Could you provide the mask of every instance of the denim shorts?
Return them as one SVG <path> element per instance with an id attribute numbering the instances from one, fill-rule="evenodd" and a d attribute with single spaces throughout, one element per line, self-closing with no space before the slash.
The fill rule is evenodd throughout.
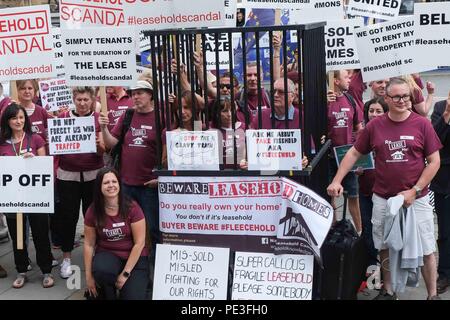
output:
<path id="1" fill-rule="evenodd" d="M 343 185 L 344 191 L 347 191 L 349 199 L 350 198 L 357 198 L 359 194 L 358 191 L 359 190 L 358 179 L 355 173 L 353 172 L 349 172 L 344 178 L 341 184 Z M 329 174 L 330 184 L 337 172 L 337 164 L 335 159 L 333 158 L 329 158 Z"/>

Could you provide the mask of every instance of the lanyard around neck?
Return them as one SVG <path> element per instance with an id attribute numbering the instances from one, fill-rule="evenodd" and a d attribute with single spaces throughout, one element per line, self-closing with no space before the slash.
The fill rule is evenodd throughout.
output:
<path id="1" fill-rule="evenodd" d="M 20 145 L 18 150 L 16 150 L 15 145 L 16 144 L 12 141 L 12 137 L 11 139 L 11 142 L 14 153 L 16 156 L 20 156 L 21 150 L 22 150 L 23 142 L 25 136 L 25 132 L 24 132 L 22 137 L 20 141 Z"/>

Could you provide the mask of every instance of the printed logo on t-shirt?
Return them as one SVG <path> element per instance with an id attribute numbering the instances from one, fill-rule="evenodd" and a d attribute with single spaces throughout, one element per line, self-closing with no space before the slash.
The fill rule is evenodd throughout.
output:
<path id="1" fill-rule="evenodd" d="M 135 137 L 132 139 L 133 143 L 128 145 L 131 147 L 146 147 L 144 138 L 147 138 L 147 130 L 145 129 L 137 129 L 132 127 L 130 128 L 132 136 L 133 137 Z"/>
<path id="2" fill-rule="evenodd" d="M 116 118 L 115 121 L 116 123 L 118 119 L 117 118 L 119 118 L 124 112 L 125 114 L 125 110 L 111 110 L 110 112 L 113 118 Z"/>
<path id="3" fill-rule="evenodd" d="M 32 132 L 37 134 L 41 133 L 40 128 L 36 125 L 32 125 Z"/>
<path id="4" fill-rule="evenodd" d="M 389 151 L 391 151 L 390 155 L 392 159 L 389 159 L 385 161 L 388 162 L 407 162 L 408 160 L 409 159 L 405 159 L 405 154 L 408 150 L 408 148 L 406 144 L 406 141 L 404 140 L 395 141 L 385 140 L 385 145 L 387 145 L 389 149 Z"/>
<path id="5" fill-rule="evenodd" d="M 135 146 L 137 145 L 142 146 L 144 142 L 144 140 L 140 137 L 138 137 L 134 139 L 133 138 L 133 142 Z"/>
<path id="6" fill-rule="evenodd" d="M 346 112 L 333 112 L 333 114 L 335 117 L 336 121 L 336 125 L 334 125 L 334 128 L 346 128 L 348 119 L 347 114 Z"/>
<path id="7" fill-rule="evenodd" d="M 124 238 L 125 238 L 125 236 L 121 228 L 117 228 L 111 229 L 103 228 L 103 231 L 106 236 L 108 242 L 109 241 L 118 241 Z"/>

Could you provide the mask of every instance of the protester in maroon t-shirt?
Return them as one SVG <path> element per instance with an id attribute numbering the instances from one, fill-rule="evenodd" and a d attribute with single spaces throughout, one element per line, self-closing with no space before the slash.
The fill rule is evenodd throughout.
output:
<path id="1" fill-rule="evenodd" d="M 369 84 L 370 89 L 371 87 L 371 98 L 376 98 L 378 97 L 383 98 L 386 94 L 386 85 L 388 84 L 389 80 L 389 78 L 384 78 L 386 79 L 382 79 L 375 81 L 371 81 Z"/>
<path id="2" fill-rule="evenodd" d="M 434 226 L 432 207 L 428 203 L 428 185 L 438 170 L 440 165 L 439 150 L 442 146 L 429 120 L 410 111 L 410 104 L 411 92 L 407 82 L 399 78 L 392 78 L 386 89 L 386 101 L 389 107 L 388 113 L 371 121 L 359 136 L 354 146 L 347 153 L 342 161 L 338 171 L 332 182 L 327 189 L 329 196 L 339 196 L 343 190 L 341 183 L 343 178 L 361 155 L 374 151 L 376 155 L 375 160 L 375 179 L 373 201 L 374 206 L 372 219 L 374 243 L 380 254 L 384 283 L 384 287 L 376 300 L 392 300 L 396 299 L 391 282 L 389 270 L 382 265 L 389 259 L 389 251 L 383 242 L 384 232 L 384 223 L 387 207 L 387 199 L 399 195 L 404 196 L 404 207 L 413 206 L 416 216 L 418 235 L 422 244 L 422 249 L 424 266 L 422 270 L 428 294 L 428 299 L 437 299 L 436 282 L 437 277 L 436 268 Z"/>
<path id="3" fill-rule="evenodd" d="M 26 111 L 23 107 L 15 103 L 12 103 L 4 109 L 0 123 L 0 157 L 11 156 L 29 158 L 35 156 L 45 156 L 45 141 L 38 134 L 32 134 L 31 127 Z M 54 281 L 51 274 L 52 264 L 52 257 L 48 232 L 48 218 L 47 214 L 34 213 L 24 215 L 28 220 L 31 230 L 36 251 L 37 262 L 44 276 L 42 285 L 45 289 L 54 286 Z M 27 245 L 21 250 L 17 249 L 17 214 L 7 215 L 7 225 L 13 241 L 14 261 L 18 273 L 17 277 L 13 283 L 13 287 L 18 289 L 23 287 L 27 280 L 26 273 L 28 269 L 29 259 Z M 23 243 L 27 244 L 27 233 L 23 231 Z"/>
<path id="4" fill-rule="evenodd" d="M 294 108 L 292 104 L 294 98 L 295 86 L 293 82 L 289 79 L 287 79 L 287 91 L 285 90 L 284 83 L 284 79 L 280 78 L 274 82 L 274 118 L 272 119 L 272 115 L 271 109 L 263 110 L 261 120 L 262 124 L 261 128 L 259 128 L 258 119 L 257 115 L 253 120 L 250 128 L 255 129 L 301 129 L 299 114 L 299 110 Z M 305 168 L 309 162 L 305 155 L 302 159 L 302 167 Z M 285 96 L 287 95 L 288 109 L 287 120 L 287 127 L 286 124 Z M 247 163 L 242 161 L 241 166 L 242 170 L 247 168 Z M 274 127 L 272 127 L 272 120 L 275 121 Z"/>
<path id="5" fill-rule="evenodd" d="M 33 100 L 35 98 L 38 88 L 36 80 L 16 80 L 17 88 L 18 102 L 26 109 L 32 128 L 33 133 L 38 133 L 48 144 L 47 137 L 47 118 L 53 118 L 53 116 L 49 115 L 44 108 L 34 103 Z"/>
<path id="6" fill-rule="evenodd" d="M 203 129 L 203 125 L 195 126 L 199 124 L 198 120 L 199 116 L 199 110 L 196 110 L 195 116 L 193 113 L 193 106 L 192 95 L 191 91 L 184 91 L 181 96 L 181 120 L 180 117 L 179 103 L 176 95 L 169 95 L 169 100 L 171 104 L 171 120 L 172 126 L 169 131 L 172 130 L 176 130 L 199 131 Z M 167 129 L 163 129 L 162 136 L 161 135 L 163 148 L 162 153 L 162 165 L 167 168 L 167 142 L 166 135 Z"/>
<path id="7" fill-rule="evenodd" d="M 150 230 L 152 247 L 151 262 L 154 263 L 156 244 L 160 242 L 159 221 L 158 181 L 156 175 L 152 172 L 157 163 L 157 143 L 156 120 L 153 97 L 153 87 L 147 80 L 138 80 L 136 85 L 131 87 L 129 91 L 132 97 L 134 105 L 134 110 L 129 128 L 126 132 L 122 143 L 120 169 L 122 186 L 126 194 L 140 205 L 143 211 Z M 116 125 L 110 133 L 107 127 L 109 121 L 106 115 L 100 115 L 99 120 L 104 139 L 107 147 L 112 148 L 118 143 L 122 133 L 122 129 L 125 113 L 119 119 Z"/>
<path id="8" fill-rule="evenodd" d="M 10 98 L 3 95 L 3 87 L 1 83 L 0 84 L 0 114 L 1 114 L 3 109 L 11 103 L 11 99 Z"/>
<path id="9" fill-rule="evenodd" d="M 95 177 L 99 169 L 104 166 L 103 155 L 105 149 L 98 121 L 98 114 L 92 110 L 92 102 L 95 101 L 95 91 L 93 87 L 73 87 L 73 98 L 75 106 L 75 110 L 65 112 L 60 114 L 59 118 L 94 117 L 96 140 L 96 148 L 97 152 L 91 153 L 58 155 L 59 161 L 59 165 L 57 171 L 57 187 L 60 200 L 60 210 L 56 213 L 59 217 L 60 229 L 58 233 L 61 237 L 63 256 L 63 261 L 61 265 L 60 274 L 62 278 L 68 278 L 72 274 L 71 263 L 71 253 L 74 247 L 74 243 L 81 202 L 83 217 L 92 201 L 92 197 Z"/>
<path id="10" fill-rule="evenodd" d="M 211 128 L 215 129 L 219 131 L 219 139 L 222 143 L 223 148 L 219 151 L 222 152 L 223 163 L 222 164 L 223 168 L 234 168 L 234 146 L 236 143 L 236 164 L 238 167 L 240 163 L 245 157 L 245 132 L 246 128 L 245 124 L 237 119 L 234 124 L 234 128 L 233 130 L 232 114 L 230 96 L 221 96 L 220 103 L 216 105 L 213 112 L 213 116 L 211 124 Z"/>
<path id="11" fill-rule="evenodd" d="M 334 91 L 328 91 L 328 137 L 331 139 L 332 147 L 335 147 L 352 144 L 355 134 L 359 132 L 362 128 L 362 119 L 358 118 L 357 106 L 353 106 L 347 92 L 351 81 L 347 70 L 334 71 Z M 358 197 L 358 189 L 356 176 L 353 172 L 349 172 L 344 179 L 345 188 L 348 193 L 348 202 L 349 210 L 358 233 L 362 231 L 360 211 Z M 337 164 L 332 151 L 329 157 L 329 173 L 330 181 L 337 171 Z M 335 198 L 332 197 L 331 202 L 334 207 Z"/>
<path id="12" fill-rule="evenodd" d="M 362 223 L 362 238 L 364 239 L 369 255 L 369 261 L 368 265 L 377 265 L 377 255 L 378 253 L 374 246 L 372 234 L 372 221 L 371 223 L 373 205 L 372 200 L 372 189 L 375 182 L 375 169 L 360 170 L 359 167 L 356 171 L 356 175 L 358 175 L 359 189 L 359 200 Z M 383 98 L 374 98 L 365 103 L 364 109 L 364 117 L 366 125 L 370 121 L 382 115 L 388 111 L 388 107 Z"/>
<path id="13" fill-rule="evenodd" d="M 106 87 L 110 93 L 107 97 L 107 105 L 109 122 L 108 129 L 111 131 L 116 124 L 121 115 L 125 113 L 126 110 L 133 107 L 133 102 L 131 98 L 127 93 L 123 86 L 114 86 L 112 87 Z"/>
<path id="14" fill-rule="evenodd" d="M 428 95 L 426 101 L 424 98 L 421 87 L 417 83 L 415 79 L 412 75 L 405 75 L 400 78 L 405 80 L 409 85 L 411 92 L 412 111 L 413 111 L 421 115 L 427 117 L 428 113 L 431 108 L 433 101 L 433 97 L 435 89 L 435 85 L 431 82 L 426 82 L 426 87 Z"/>
<path id="15" fill-rule="evenodd" d="M 148 249 L 145 245 L 146 231 L 145 217 L 139 205 L 125 196 L 120 186 L 120 179 L 117 172 L 110 168 L 103 168 L 98 173 L 95 181 L 94 194 L 94 201 L 87 211 L 84 223 L 85 227 L 84 258 L 87 291 L 90 296 L 111 300 L 119 299 L 126 300 L 145 300 L 149 274 Z M 119 297 L 116 296 L 116 289 L 119 289 Z"/>

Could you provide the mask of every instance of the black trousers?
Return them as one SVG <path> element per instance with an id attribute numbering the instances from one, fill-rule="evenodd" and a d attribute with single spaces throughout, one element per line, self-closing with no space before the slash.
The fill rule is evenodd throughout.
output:
<path id="1" fill-rule="evenodd" d="M 48 216 L 47 214 L 32 213 L 34 214 L 27 214 L 28 219 L 32 234 L 33 241 L 36 251 L 36 260 L 39 267 L 43 273 L 51 273 L 52 267 L 52 256 L 49 239 Z M 20 273 L 26 273 L 29 262 L 29 257 L 26 244 L 26 233 L 24 228 L 23 233 L 23 241 L 24 247 L 21 251 L 17 249 L 17 219 L 15 214 L 7 214 L 7 223 L 10 234 L 13 241 L 13 245 L 14 259 L 17 271 Z M 24 226 L 25 228 L 25 214 L 24 216 Z"/>
<path id="2" fill-rule="evenodd" d="M 114 300 L 118 298 L 122 300 L 144 300 L 148 297 L 146 292 L 149 279 L 149 266 L 148 257 L 140 257 L 129 277 L 122 288 L 119 292 L 119 297 L 117 297 L 115 285 L 118 275 L 122 272 L 127 260 L 121 258 L 109 252 L 99 252 L 94 255 L 92 265 L 92 271 L 96 284 L 98 285 L 105 299 L 110 300 Z"/>
<path id="3" fill-rule="evenodd" d="M 57 179 L 57 185 L 60 203 L 60 206 L 56 213 L 59 217 L 57 219 L 59 225 L 57 233 L 61 236 L 61 246 L 63 252 L 71 252 L 73 249 L 77 224 L 79 217 L 80 202 L 82 206 L 83 217 L 91 204 L 93 199 L 93 189 L 95 180 L 87 182 L 65 181 Z"/>

